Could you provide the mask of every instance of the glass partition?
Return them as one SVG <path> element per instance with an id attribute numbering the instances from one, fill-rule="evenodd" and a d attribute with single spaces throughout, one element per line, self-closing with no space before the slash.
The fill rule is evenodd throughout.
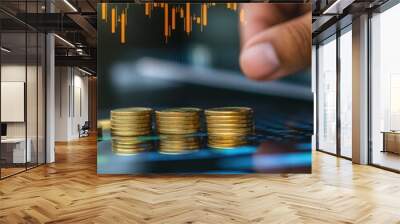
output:
<path id="1" fill-rule="evenodd" d="M 45 35 L 29 25 L 19 21 L 10 14 L 0 13 L 0 39 L 1 55 L 0 59 L 1 103 L 0 108 L 1 116 L 0 172 L 0 178 L 4 178 L 11 175 L 21 172 L 45 162 L 45 70 L 44 68 L 46 55 L 45 52 Z M 20 1 L 15 9 L 17 13 L 21 13 L 25 12 L 34 13 L 42 11 L 44 1 L 27 2 Z M 1 2 L 0 7 L 5 6 L 12 3 Z"/>
<path id="2" fill-rule="evenodd" d="M 319 119 L 318 126 L 318 149 L 324 151 L 331 153 L 336 153 L 336 116 L 336 93 L 337 95 L 336 86 L 337 73 L 336 64 L 336 36 L 333 36 L 325 42 L 320 44 L 318 48 L 318 114 Z"/>
<path id="3" fill-rule="evenodd" d="M 26 162 L 30 162 L 31 152 L 29 149 L 30 143 L 27 144 L 26 102 L 27 78 L 27 68 L 26 63 L 27 59 L 26 36 L 26 32 L 15 32 L 11 33 L 2 33 L 1 38 L 2 53 L 1 62 L 1 122 L 2 126 L 1 153 L 2 164 L 1 173 L 3 178 L 25 170 L 26 168 Z"/>
<path id="4" fill-rule="evenodd" d="M 349 158 L 353 157 L 352 156 L 352 37 L 351 26 L 348 26 L 342 33 L 339 39 L 340 43 L 340 95 L 340 155 Z"/>
<path id="5" fill-rule="evenodd" d="M 372 142 L 371 155 L 371 162 L 376 165 L 396 170 L 400 170 L 400 82 L 400 65 L 398 55 L 400 51 L 400 33 L 397 27 L 400 20 L 400 4 L 399 4 L 381 13 L 375 14 L 371 19 L 372 39 L 371 48 L 371 65 L 372 69 L 371 76 L 371 109 L 370 113 L 371 125 L 371 138 Z"/>

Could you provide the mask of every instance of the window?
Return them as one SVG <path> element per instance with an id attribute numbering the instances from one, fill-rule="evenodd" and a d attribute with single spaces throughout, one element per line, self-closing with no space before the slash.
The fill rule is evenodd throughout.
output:
<path id="1" fill-rule="evenodd" d="M 352 158 L 352 37 L 351 26 L 350 26 L 343 31 L 340 37 L 340 154 L 345 157 Z"/>
<path id="2" fill-rule="evenodd" d="M 318 149 L 324 151 L 332 153 L 336 153 L 336 91 L 336 78 L 337 74 L 336 63 L 336 36 L 334 36 L 325 43 L 320 44 L 318 50 L 318 98 L 318 111 L 319 115 L 318 130 Z"/>
<path id="3" fill-rule="evenodd" d="M 375 14 L 371 19 L 371 26 L 372 32 L 371 41 L 371 97 L 370 101 L 371 107 L 370 115 L 371 123 L 371 131 L 372 149 L 371 158 L 373 164 L 397 170 L 400 170 L 400 97 L 400 65 L 399 60 L 400 44 L 398 40 L 400 39 L 400 31 L 397 27 L 400 20 L 400 4 L 399 4 L 381 13 Z"/>

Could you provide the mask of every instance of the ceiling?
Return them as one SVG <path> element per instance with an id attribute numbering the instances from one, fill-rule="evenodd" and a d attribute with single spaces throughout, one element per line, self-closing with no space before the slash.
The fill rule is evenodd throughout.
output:
<path id="1" fill-rule="evenodd" d="M 2 45 L 13 51 L 7 54 L 7 59 L 20 60 L 26 56 L 31 59 L 31 55 L 35 55 L 38 48 L 37 41 L 31 39 L 38 33 L 50 32 L 58 35 L 55 40 L 56 65 L 82 66 L 94 71 L 96 70 L 96 46 L 97 38 L 96 34 L 97 16 L 96 10 L 97 0 L 47 0 L 47 6 L 45 0 L 0 0 L 0 20 L 2 35 Z M 28 34 L 31 32 L 36 34 L 34 35 Z M 43 45 L 39 45 L 39 50 L 42 46 Z"/>

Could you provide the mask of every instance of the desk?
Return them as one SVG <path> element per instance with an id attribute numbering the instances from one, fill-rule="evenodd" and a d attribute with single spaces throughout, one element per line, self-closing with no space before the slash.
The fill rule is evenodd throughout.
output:
<path id="1" fill-rule="evenodd" d="M 390 152 L 398 154 L 400 154 L 400 131 L 391 131 L 387 132 L 382 132 L 383 134 L 383 152 Z"/>
<path id="2" fill-rule="evenodd" d="M 2 158 L 5 153 L 5 158 L 8 163 L 20 163 L 31 162 L 31 145 L 32 143 L 30 138 L 29 137 L 25 143 L 25 138 L 4 138 L 6 139 L 1 139 L 2 151 Z M 25 148 L 26 142 L 28 143 L 25 152 Z"/>

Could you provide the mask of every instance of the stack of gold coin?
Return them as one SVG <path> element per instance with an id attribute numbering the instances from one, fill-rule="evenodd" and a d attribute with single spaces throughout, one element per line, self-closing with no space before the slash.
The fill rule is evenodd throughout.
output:
<path id="1" fill-rule="evenodd" d="M 208 136 L 208 143 L 209 147 L 216 148 L 231 148 L 236 147 L 247 144 L 247 136 L 253 134 L 254 132 L 253 109 L 246 107 L 222 107 L 220 108 L 215 108 L 209 109 L 205 111 L 206 121 Z"/>
<path id="2" fill-rule="evenodd" d="M 200 142 L 199 137 L 194 136 L 200 129 L 200 115 L 202 110 L 198 108 L 172 108 L 170 109 L 156 111 L 157 130 L 160 135 L 160 151 L 167 153 L 180 153 L 199 148 Z"/>
<path id="3" fill-rule="evenodd" d="M 200 117 L 201 109 L 195 108 L 173 108 L 157 111 L 156 112 L 156 117 L 158 133 L 163 134 L 170 134 L 175 135 L 179 134 L 183 135 L 188 134 L 192 134 L 198 132 L 200 129 Z"/>
<path id="4" fill-rule="evenodd" d="M 200 141 L 199 137 L 195 136 L 187 135 L 161 135 L 160 138 L 160 151 L 164 153 L 178 154 L 179 153 L 189 152 L 198 149 L 200 146 Z"/>
<path id="5" fill-rule="evenodd" d="M 117 154 L 127 155 L 134 154 L 141 151 L 150 150 L 152 146 L 152 144 L 151 143 L 146 141 L 146 140 L 141 139 L 141 137 L 113 137 L 112 140 L 112 150 Z"/>
<path id="6" fill-rule="evenodd" d="M 125 154 L 134 153 L 148 149 L 152 145 L 144 142 L 139 136 L 142 136 L 150 134 L 152 130 L 152 109 L 148 108 L 138 107 L 133 107 L 131 108 L 127 108 L 112 110 L 111 113 L 111 124 L 112 146 L 114 152 L 122 153 Z"/>

